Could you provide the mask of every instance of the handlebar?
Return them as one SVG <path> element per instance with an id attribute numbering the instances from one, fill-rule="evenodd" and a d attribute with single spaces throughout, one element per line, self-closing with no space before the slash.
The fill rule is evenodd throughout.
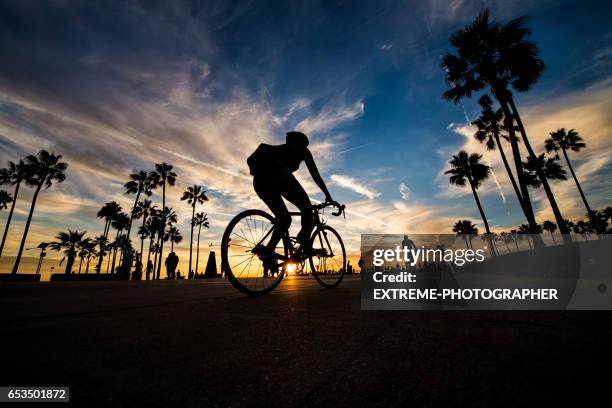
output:
<path id="1" fill-rule="evenodd" d="M 335 207 L 338 209 L 334 212 L 332 212 L 332 215 L 336 216 L 340 216 L 342 213 L 345 217 L 345 206 L 343 203 L 342 205 L 336 202 L 322 202 L 324 203 L 317 204 L 312 206 L 313 209 L 317 210 L 321 210 L 327 207 Z"/>

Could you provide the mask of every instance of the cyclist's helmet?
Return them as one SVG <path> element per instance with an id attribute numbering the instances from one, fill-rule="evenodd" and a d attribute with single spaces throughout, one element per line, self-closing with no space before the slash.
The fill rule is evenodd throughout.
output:
<path id="1" fill-rule="evenodd" d="M 298 131 L 291 131 L 286 133 L 286 143 L 290 145 L 299 145 L 305 147 L 307 147 L 309 143 L 308 137 L 303 133 Z"/>

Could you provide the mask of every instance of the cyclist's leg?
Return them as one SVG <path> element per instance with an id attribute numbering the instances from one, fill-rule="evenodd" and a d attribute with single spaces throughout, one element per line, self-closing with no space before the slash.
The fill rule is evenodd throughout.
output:
<path id="1" fill-rule="evenodd" d="M 269 208 L 277 220 L 277 224 L 274 229 L 270 239 L 266 246 L 269 251 L 273 252 L 283 235 L 289 228 L 291 224 L 291 217 L 283 200 L 279 188 L 278 184 L 270 180 L 254 177 L 253 181 L 253 185 L 256 193 Z"/>
<path id="2" fill-rule="evenodd" d="M 301 217 L 301 230 L 298 236 L 298 240 L 302 248 L 306 248 L 305 244 L 309 242 L 310 235 L 312 228 L 312 224 L 313 220 L 311 204 L 309 197 L 301 185 L 292 174 L 283 185 L 281 193 L 283 197 L 296 206 L 302 214 Z"/>

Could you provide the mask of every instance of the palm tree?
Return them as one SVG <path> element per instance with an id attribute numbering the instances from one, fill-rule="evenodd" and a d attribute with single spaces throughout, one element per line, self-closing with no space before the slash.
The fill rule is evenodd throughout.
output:
<path id="1" fill-rule="evenodd" d="M 587 214 L 591 212 L 591 209 L 589 205 L 569 159 L 567 152 L 567 150 L 571 150 L 577 152 L 586 147 L 586 145 L 583 141 L 582 137 L 573 129 L 566 131 L 564 127 L 554 132 L 550 133 L 550 138 L 546 139 L 545 144 L 545 148 L 548 153 L 553 152 L 557 153 L 560 151 L 562 152 L 578 189 L 587 211 Z"/>
<path id="2" fill-rule="evenodd" d="M 77 231 L 68 230 L 68 232 L 60 232 L 56 237 L 56 241 L 54 241 L 49 244 L 49 248 L 56 251 L 64 250 L 64 257 L 60 263 L 60 264 L 66 259 L 66 263 L 65 274 L 70 275 L 72 272 L 72 267 L 74 263 L 80 243 L 83 241 L 84 236 L 86 233 L 85 231 L 81 232 Z"/>
<path id="3" fill-rule="evenodd" d="M 475 139 L 481 143 L 485 143 L 487 150 L 493 150 L 498 149 L 503 163 L 516 195 L 520 205 L 524 213 L 525 210 L 520 190 L 512 172 L 501 142 L 501 138 L 510 141 L 504 123 L 503 109 L 493 110 L 492 105 L 493 102 L 489 96 L 485 94 L 480 98 L 478 102 L 482 109 L 480 117 L 471 123 L 478 129 L 474 135 Z"/>
<path id="4" fill-rule="evenodd" d="M 102 235 L 97 235 L 91 242 L 90 246 L 90 250 L 88 252 L 87 257 L 86 274 L 89 270 L 90 261 L 92 257 L 102 257 L 102 254 L 95 248 L 102 248 L 106 246 L 107 238 Z"/>
<path id="5" fill-rule="evenodd" d="M 112 220 L 115 220 L 122 211 L 122 207 L 115 201 L 111 201 L 104 204 L 97 214 L 97 217 L 105 219 L 105 225 L 102 236 L 104 237 L 104 240 L 98 240 L 100 247 L 99 252 L 98 263 L 96 269 L 96 273 L 100 273 L 105 252 L 106 252 L 106 245 L 108 245 L 108 236 L 110 229 Z"/>
<path id="6" fill-rule="evenodd" d="M 165 229 L 166 219 L 166 185 L 174 186 L 177 175 L 172 170 L 173 166 L 164 162 L 155 164 L 155 170 L 150 173 L 151 185 L 155 187 L 159 186 L 162 187 L 162 223 Z M 163 254 L 163 240 L 161 240 L 159 249 L 158 270 L 158 274 L 161 269 L 162 258 Z M 162 234 L 158 234 L 163 236 L 163 231 Z"/>
<path id="7" fill-rule="evenodd" d="M 30 209 L 22 238 L 13 269 L 11 274 L 16 274 L 18 270 L 36 203 L 39 194 L 43 186 L 47 189 L 51 187 L 54 182 L 61 183 L 66 179 L 65 172 L 67 168 L 67 164 L 60 161 L 62 156 L 50 153 L 45 150 L 41 150 L 36 156 L 30 155 L 25 160 L 25 165 L 31 169 L 25 183 L 36 188 L 31 203 Z"/>
<path id="8" fill-rule="evenodd" d="M 81 274 L 83 260 L 86 258 L 88 259 L 86 273 L 88 272 L 89 264 L 89 259 L 91 256 L 91 251 L 95 250 L 96 242 L 90 238 L 84 238 L 78 245 L 79 266 L 78 273 Z"/>
<path id="9" fill-rule="evenodd" d="M 574 233 L 581 235 L 582 235 L 585 241 L 587 240 L 590 234 L 594 232 L 593 228 L 589 224 L 589 223 L 582 220 L 580 220 L 574 225 L 573 229 Z"/>
<path id="10" fill-rule="evenodd" d="M 478 229 L 475 224 L 474 224 L 469 220 L 458 220 L 454 225 L 452 231 L 458 235 L 463 237 L 466 243 L 467 248 L 470 249 L 471 247 L 471 235 L 478 235 Z"/>
<path id="11" fill-rule="evenodd" d="M 181 242 L 183 238 L 180 232 L 175 226 L 171 226 L 166 232 L 164 239 L 164 241 L 170 241 L 171 245 L 171 252 L 173 252 L 174 243 L 175 244 L 177 244 Z"/>
<path id="12" fill-rule="evenodd" d="M 11 207 L 7 219 L 1 243 L 0 244 L 0 255 L 1 257 L 12 218 L 20 187 L 22 182 L 28 179 L 31 169 L 22 159 L 17 164 L 11 161 L 8 162 L 8 167 L 0 170 L 0 185 L 9 184 L 15 186 L 13 194 Z"/>
<path id="13" fill-rule="evenodd" d="M 595 210 L 591 210 L 587 215 L 587 221 L 592 230 L 597 234 L 600 239 L 601 235 L 606 233 L 608 224 L 606 215 L 603 211 Z"/>
<path id="14" fill-rule="evenodd" d="M 460 151 L 456 156 L 455 154 L 450 162 L 451 169 L 445 172 L 445 174 L 451 174 L 449 179 L 450 183 L 461 187 L 465 186 L 467 180 L 474 196 L 477 206 L 484 224 L 488 239 L 491 235 L 491 233 L 488 222 L 476 191 L 489 176 L 491 171 L 490 167 L 480 162 L 482 155 L 476 153 L 470 154 L 464 151 Z M 495 250 L 493 245 L 489 242 L 492 254 L 495 255 Z"/>
<path id="15" fill-rule="evenodd" d="M 201 229 L 202 227 L 206 228 L 210 228 L 209 222 L 206 214 L 202 212 L 195 214 L 194 220 L 194 224 L 198 226 L 197 243 L 195 269 L 195 273 L 197 274 L 199 262 L 199 257 L 200 237 Z"/>
<path id="16" fill-rule="evenodd" d="M 526 237 L 529 247 L 529 249 L 532 249 L 531 240 L 530 241 L 531 233 L 533 230 L 530 226 L 526 224 L 523 224 L 519 226 L 517 233 L 519 236 L 521 240 L 525 237 Z"/>
<path id="17" fill-rule="evenodd" d="M 4 190 L 0 190 L 0 210 L 4 210 L 8 208 L 8 204 L 9 204 L 14 201 L 10 193 Z"/>
<path id="18" fill-rule="evenodd" d="M 142 263 L 143 250 L 144 248 L 144 239 L 149 235 L 145 227 L 147 220 L 152 213 L 156 210 L 156 206 L 152 204 L 152 200 L 144 199 L 146 200 L 139 201 L 136 207 L 134 208 L 133 213 L 134 218 L 138 219 L 142 218 L 142 223 L 139 229 L 138 234 L 141 239 L 140 252 L 140 259 Z"/>
<path id="19" fill-rule="evenodd" d="M 542 185 L 549 200 L 554 196 L 548 183 L 543 183 L 540 175 L 543 174 L 544 180 L 548 179 L 553 180 L 565 180 L 567 179 L 565 170 L 558 164 L 558 157 L 546 158 L 544 153 L 534 158 L 531 156 L 528 157 L 526 162 L 522 163 L 526 172 L 525 176 L 526 183 L 531 187 L 538 188 Z"/>
<path id="20" fill-rule="evenodd" d="M 202 186 L 196 185 L 188 187 L 181 198 L 181 200 L 187 200 L 188 204 L 190 204 L 192 208 L 192 214 L 190 236 L 189 262 L 188 271 L 188 278 L 192 272 L 192 255 L 193 233 L 194 226 L 195 220 L 195 210 L 197 202 L 203 205 L 204 201 L 208 201 L 208 197 L 206 195 L 206 190 L 204 190 Z"/>
<path id="21" fill-rule="evenodd" d="M 554 233 L 557 229 L 557 225 L 553 222 L 549 220 L 547 220 L 542 223 L 542 229 L 550 233 L 552 239 L 554 244 L 556 245 L 556 242 L 554 237 Z"/>
<path id="22" fill-rule="evenodd" d="M 603 212 L 606 217 L 608 221 L 612 221 L 612 207 L 608 206 L 603 211 Z"/>
<path id="23" fill-rule="evenodd" d="M 130 240 L 130 235 L 132 223 L 135 216 L 136 209 L 138 205 L 141 194 L 145 194 L 148 198 L 152 195 L 151 184 L 152 180 L 148 172 L 140 170 L 141 171 L 130 174 L 130 179 L 124 186 L 126 190 L 125 194 L 136 194 L 136 196 L 130 216 L 126 235 L 128 240 Z"/>
<path id="24" fill-rule="evenodd" d="M 144 227 L 143 236 L 148 237 L 149 239 L 149 246 L 147 260 L 147 267 L 151 257 L 151 253 L 155 254 L 155 257 L 153 265 L 157 265 L 156 250 L 154 250 L 154 246 L 156 246 L 154 243 L 156 236 L 163 228 L 161 216 L 161 210 L 153 209 Z M 152 279 L 155 279 L 155 267 L 152 272 L 153 274 Z"/>
<path id="25" fill-rule="evenodd" d="M 116 257 L 119 245 L 122 241 L 121 233 L 128 227 L 129 221 L 129 217 L 126 213 L 120 212 L 116 217 L 111 223 L 111 226 L 116 229 L 117 233 L 116 232 L 115 240 L 113 248 L 113 252 L 111 273 L 115 273 L 115 267 Z"/>
<path id="26" fill-rule="evenodd" d="M 515 133 L 516 128 L 520 131 L 524 145 L 529 155 L 535 158 L 535 154 L 528 139 L 510 88 L 520 92 L 527 91 L 537 81 L 545 67 L 539 56 L 539 50 L 535 44 L 527 39 L 532 33 L 526 26 L 527 16 L 522 16 L 503 25 L 489 22 L 489 11 L 485 8 L 474 21 L 452 35 L 450 41 L 457 51 L 457 55 L 449 53 L 443 58 L 442 67 L 446 73 L 446 78 L 451 88 L 444 93 L 444 97 L 456 103 L 476 92 L 486 89 L 498 100 L 503 112 L 510 138 L 525 214 L 531 228 L 535 230 L 536 221 L 522 169 L 522 163 Z M 567 230 L 555 199 L 552 195 L 549 200 L 558 225 L 562 234 L 567 234 Z M 542 184 L 547 185 L 547 179 L 542 173 L 537 172 Z M 538 240 L 538 245 L 544 245 Z"/>

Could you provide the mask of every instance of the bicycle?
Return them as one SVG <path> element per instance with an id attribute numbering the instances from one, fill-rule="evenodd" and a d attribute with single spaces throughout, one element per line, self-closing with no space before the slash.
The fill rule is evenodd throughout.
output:
<path id="1" fill-rule="evenodd" d="M 322 214 L 326 207 L 334 206 L 338 209 L 331 215 L 338 216 L 344 213 L 344 206 L 333 203 L 323 203 L 312 206 L 313 231 L 309 241 L 309 247 L 296 249 L 297 238 L 290 236 L 288 231 L 284 232 L 272 256 L 273 267 L 269 269 L 264 261 L 267 255 L 269 261 L 270 254 L 265 254 L 261 250 L 269 240 L 275 227 L 276 221 L 274 217 L 265 211 L 253 209 L 244 211 L 233 218 L 228 225 L 223 235 L 221 246 L 221 267 L 231 284 L 238 290 L 250 296 L 259 296 L 270 292 L 278 286 L 287 272 L 299 274 L 305 271 L 306 260 L 308 262 L 312 273 L 319 284 L 326 288 L 334 288 L 340 284 L 346 269 L 346 253 L 342 239 L 336 230 L 325 223 Z M 302 212 L 290 212 L 290 216 L 301 216 Z"/>

